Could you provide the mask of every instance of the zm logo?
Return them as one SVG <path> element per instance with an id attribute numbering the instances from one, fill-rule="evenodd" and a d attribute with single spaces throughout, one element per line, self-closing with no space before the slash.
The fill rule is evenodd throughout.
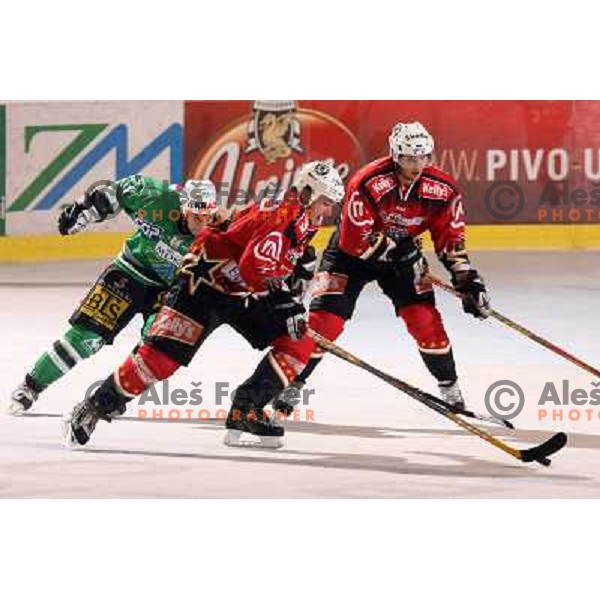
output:
<path id="1" fill-rule="evenodd" d="M 135 156 L 129 159 L 128 154 L 128 127 L 124 124 L 120 124 L 107 131 L 109 124 L 43 125 L 25 126 L 25 154 L 29 152 L 32 141 L 36 136 L 49 135 L 54 132 L 79 131 L 78 135 L 48 164 L 44 168 L 9 207 L 8 212 L 28 210 L 47 210 L 53 208 L 100 161 L 111 152 L 115 150 L 115 180 L 138 173 L 166 149 L 170 149 L 170 180 L 178 183 L 181 179 L 183 170 L 182 127 L 180 123 L 173 123 L 162 132 Z"/>

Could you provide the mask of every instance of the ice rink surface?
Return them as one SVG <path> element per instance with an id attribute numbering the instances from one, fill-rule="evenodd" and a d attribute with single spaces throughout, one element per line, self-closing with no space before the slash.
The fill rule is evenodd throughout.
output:
<path id="1" fill-rule="evenodd" d="M 228 382 L 231 390 L 251 373 L 261 356 L 228 328 L 219 329 L 198 354 L 191 365 L 170 380 L 170 388 L 192 389 L 191 382 L 202 382 L 201 406 L 160 406 L 133 403 L 126 417 L 112 424 L 100 423 L 90 448 L 70 452 L 62 444 L 61 419 L 92 383 L 105 378 L 127 355 L 138 340 L 140 321 L 135 320 L 112 345 L 78 366 L 45 393 L 29 415 L 19 418 L 0 416 L 0 498 L 171 498 L 228 497 L 359 498 L 441 497 L 445 498 L 600 497 L 600 406 L 537 405 L 545 383 L 553 381 L 558 391 L 567 379 L 571 388 L 592 389 L 593 377 L 496 322 L 479 322 L 462 313 L 459 302 L 438 290 L 438 303 L 454 346 L 463 391 L 471 408 L 483 412 L 485 390 L 498 379 L 515 380 L 527 395 L 524 411 L 513 421 L 519 431 L 508 435 L 496 427 L 487 428 L 518 446 L 539 442 L 554 431 L 563 430 L 570 434 L 568 446 L 555 456 L 551 468 L 521 464 L 363 371 L 329 356 L 309 383 L 316 390 L 308 405 L 300 407 L 298 419 L 287 424 L 286 446 L 280 450 L 234 449 L 222 446 L 223 426 L 216 413 L 230 404 L 215 405 L 215 383 Z M 594 365 L 600 366 L 600 321 L 596 315 L 600 293 L 600 253 L 586 251 L 547 252 L 477 253 L 473 258 L 487 280 L 495 308 Z M 11 392 L 39 354 L 64 332 L 68 318 L 102 268 L 102 263 L 79 262 L 32 265 L 0 265 L 1 401 L 4 410 Z M 420 361 L 417 350 L 386 299 L 374 286 L 367 288 L 339 344 L 382 369 L 434 393 L 437 388 Z M 539 408 L 563 409 L 555 420 L 539 417 Z M 205 410 L 210 419 L 188 419 L 184 410 Z M 178 408 L 183 415 L 179 420 L 167 420 L 169 410 Z M 163 418 L 151 419 L 152 411 L 163 409 Z M 568 412 L 577 408 L 581 417 L 569 419 Z M 307 420 L 307 410 L 314 411 L 314 420 Z M 146 409 L 148 416 L 140 419 L 140 409 Z"/>

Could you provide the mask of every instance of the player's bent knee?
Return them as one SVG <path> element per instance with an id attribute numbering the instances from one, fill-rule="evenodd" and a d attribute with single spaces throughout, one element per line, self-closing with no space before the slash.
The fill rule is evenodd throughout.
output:
<path id="1" fill-rule="evenodd" d="M 281 336 L 274 341 L 271 352 L 269 354 L 272 366 L 280 376 L 285 385 L 294 380 L 302 371 L 315 351 L 316 344 L 310 336 L 306 335 L 299 340 L 293 340 L 288 336 Z"/>
<path id="2" fill-rule="evenodd" d="M 310 335 L 305 335 L 299 340 L 293 340 L 288 336 L 283 336 L 276 339 L 273 344 L 272 355 L 279 368 L 285 375 L 286 380 L 292 381 L 299 375 L 312 357 L 319 357 L 323 353 L 314 341 Z M 331 341 L 337 339 L 343 330 L 345 323 L 344 319 L 331 313 L 317 311 L 310 313 L 309 320 L 310 328 Z"/>
<path id="3" fill-rule="evenodd" d="M 436 307 L 428 303 L 417 303 L 398 309 L 397 313 L 405 322 L 408 332 L 416 341 L 420 349 L 424 351 L 431 350 L 442 350 L 450 347 L 450 341 L 444 328 L 441 316 Z"/>
<path id="4" fill-rule="evenodd" d="M 166 354 L 143 342 L 115 372 L 115 382 L 122 392 L 131 397 L 141 394 L 152 385 L 158 381 L 166 379 L 172 375 L 181 366 L 178 362 Z"/>
<path id="5" fill-rule="evenodd" d="M 310 312 L 309 321 L 309 327 L 330 341 L 335 341 L 343 331 L 346 321 L 341 317 L 329 312 L 320 311 Z"/>
<path id="6" fill-rule="evenodd" d="M 153 375 L 160 380 L 170 377 L 179 368 L 180 363 L 172 357 L 148 344 L 144 342 L 138 349 L 137 354 L 141 359 L 149 368 Z"/>
<path id="7" fill-rule="evenodd" d="M 344 328 L 346 321 L 343 317 L 327 311 L 311 311 L 309 318 L 309 327 L 313 330 L 330 341 L 335 341 L 341 334 Z M 323 356 L 324 352 L 321 347 L 313 343 L 313 350 L 309 358 L 319 359 Z"/>

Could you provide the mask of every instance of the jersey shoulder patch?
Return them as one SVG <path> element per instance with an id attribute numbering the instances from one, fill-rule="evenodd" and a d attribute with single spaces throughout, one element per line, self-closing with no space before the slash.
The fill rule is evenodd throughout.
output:
<path id="1" fill-rule="evenodd" d="M 460 195 L 456 182 L 452 176 L 444 171 L 434 167 L 429 167 L 422 172 L 419 184 L 418 195 L 422 198 L 430 200 L 446 202 L 453 200 L 456 196 Z"/>
<path id="2" fill-rule="evenodd" d="M 389 192 L 397 186 L 397 181 L 394 169 L 394 164 L 390 156 L 386 156 L 370 163 L 357 171 L 352 178 L 349 186 L 349 190 L 363 189 L 374 201 L 378 201 L 381 197 Z"/>
<path id="3" fill-rule="evenodd" d="M 375 202 L 379 201 L 383 196 L 398 186 L 397 178 L 393 172 L 389 172 L 376 175 L 367 180 L 364 184 L 364 187 Z"/>

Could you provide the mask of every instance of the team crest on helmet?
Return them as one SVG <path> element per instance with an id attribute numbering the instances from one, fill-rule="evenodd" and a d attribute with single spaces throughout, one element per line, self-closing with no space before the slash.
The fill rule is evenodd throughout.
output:
<path id="1" fill-rule="evenodd" d="M 300 123 L 296 116 L 296 102 L 291 101 L 255 101 L 253 107 L 253 117 L 249 123 L 248 130 L 248 144 L 245 150 L 245 154 L 258 150 L 264 155 L 267 164 L 271 164 L 280 159 L 289 157 L 294 152 L 303 153 L 300 136 Z"/>
<path id="2" fill-rule="evenodd" d="M 331 169 L 330 165 L 324 162 L 320 162 L 316 165 L 315 169 L 315 173 L 320 176 L 325 176 L 329 173 Z"/>

